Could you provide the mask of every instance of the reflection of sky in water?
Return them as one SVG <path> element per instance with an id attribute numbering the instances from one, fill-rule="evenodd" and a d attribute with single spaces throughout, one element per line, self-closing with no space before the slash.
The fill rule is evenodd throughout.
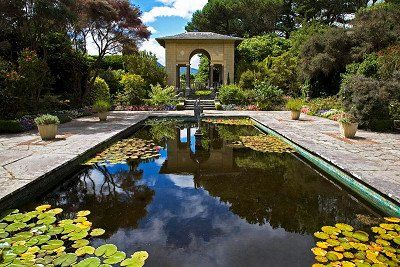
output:
<path id="1" fill-rule="evenodd" d="M 301 266 L 303 262 L 311 263 L 313 258 L 309 250 L 313 243 L 313 237 L 299 234 L 288 233 L 283 229 L 273 229 L 268 223 L 262 226 L 248 223 L 243 219 L 229 211 L 230 204 L 221 202 L 218 198 L 210 196 L 203 188 L 196 189 L 192 175 L 159 174 L 160 169 L 167 157 L 167 151 L 162 149 L 160 158 L 154 161 L 139 164 L 138 170 L 143 170 L 143 175 L 139 183 L 146 185 L 156 191 L 153 200 L 147 208 L 149 214 L 140 221 L 138 229 L 120 229 L 106 241 L 117 244 L 120 249 L 130 253 L 137 250 L 147 250 L 151 255 L 147 266 L 246 266 L 250 263 L 254 266 L 266 266 L 266 262 L 275 263 L 279 262 L 279 266 Z M 112 167 L 112 171 L 127 170 L 123 165 L 116 165 Z M 186 129 L 182 135 L 181 141 L 186 142 Z"/>

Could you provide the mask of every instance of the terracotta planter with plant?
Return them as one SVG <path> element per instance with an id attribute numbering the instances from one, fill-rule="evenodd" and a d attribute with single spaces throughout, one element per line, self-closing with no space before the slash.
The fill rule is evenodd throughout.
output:
<path id="1" fill-rule="evenodd" d="M 110 108 L 110 104 L 106 101 L 97 101 L 93 106 L 93 111 L 96 112 L 101 122 L 102 121 L 106 121 L 108 116 L 108 112 Z"/>
<path id="2" fill-rule="evenodd" d="M 39 133 L 41 137 L 42 140 L 50 140 L 55 139 L 58 130 L 58 126 L 60 123 L 58 117 L 51 115 L 48 114 L 37 117 L 35 120 L 36 125 L 37 123 Z"/>
<path id="3" fill-rule="evenodd" d="M 354 138 L 358 129 L 358 123 L 354 117 L 348 114 L 344 114 L 338 121 L 339 123 L 341 136 L 342 136 L 346 138 Z"/>
<path id="4" fill-rule="evenodd" d="M 302 107 L 303 109 L 304 104 L 304 100 L 300 99 L 291 99 L 287 101 L 286 105 L 286 109 L 290 111 L 291 111 L 291 116 L 292 120 L 297 120 L 300 118 L 301 112 Z"/>

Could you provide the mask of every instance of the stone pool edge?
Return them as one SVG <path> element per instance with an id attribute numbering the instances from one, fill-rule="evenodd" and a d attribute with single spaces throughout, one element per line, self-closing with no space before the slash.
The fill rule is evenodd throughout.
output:
<path id="1" fill-rule="evenodd" d="M 134 124 L 122 130 L 105 140 L 97 144 L 73 158 L 41 176 L 31 181 L 7 195 L 0 199 L 0 212 L 20 205 L 28 202 L 39 195 L 37 192 L 46 192 L 58 186 L 63 182 L 65 178 L 74 174 L 83 167 L 81 163 L 91 158 L 96 153 L 102 150 L 118 139 L 126 137 L 140 129 L 145 121 L 149 119 L 150 116 L 145 116 Z"/>
<path id="2" fill-rule="evenodd" d="M 284 141 L 294 147 L 295 150 L 303 157 L 331 176 L 337 181 L 345 186 L 360 197 L 376 208 L 391 216 L 400 217 L 400 207 L 396 201 L 385 195 L 381 192 L 360 181 L 355 177 L 349 173 L 343 170 L 339 167 L 318 155 L 304 148 L 282 134 L 270 128 L 251 116 L 246 116 L 254 122 L 256 127 L 267 133 L 272 135 Z"/>

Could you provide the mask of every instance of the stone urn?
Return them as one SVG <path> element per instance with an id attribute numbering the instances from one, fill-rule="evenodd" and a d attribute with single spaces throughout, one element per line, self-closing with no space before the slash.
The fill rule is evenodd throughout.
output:
<path id="1" fill-rule="evenodd" d="M 354 138 L 358 129 L 358 123 L 343 122 L 339 122 L 340 129 L 341 135 L 342 136 L 346 138 Z"/>
<path id="2" fill-rule="evenodd" d="M 58 125 L 56 124 L 49 124 L 47 125 L 38 125 L 38 130 L 42 140 L 52 140 L 56 137 L 58 129 Z"/>
<path id="3" fill-rule="evenodd" d="M 293 120 L 299 120 L 301 112 L 299 111 L 293 111 L 292 109 L 291 114 L 292 121 Z"/>
<path id="4" fill-rule="evenodd" d="M 108 112 L 100 112 L 99 111 L 98 116 L 101 122 L 102 121 L 107 121 Z"/>

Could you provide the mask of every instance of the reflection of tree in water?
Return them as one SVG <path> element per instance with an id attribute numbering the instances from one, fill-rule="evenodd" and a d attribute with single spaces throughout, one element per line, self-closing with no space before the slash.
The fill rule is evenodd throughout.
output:
<path id="1" fill-rule="evenodd" d="M 137 228 L 140 219 L 147 215 L 146 207 L 152 200 L 154 195 L 154 191 L 145 185 L 140 185 L 139 182 L 142 177 L 142 171 L 137 171 L 138 161 L 130 164 L 130 170 L 121 170 L 114 174 L 107 166 L 100 166 L 96 165 L 92 168 L 87 169 L 80 175 L 80 179 L 75 180 L 71 183 L 65 185 L 66 189 L 52 193 L 47 199 L 51 205 L 63 208 L 66 215 L 72 217 L 76 211 L 83 210 L 89 210 L 93 213 L 88 217 L 93 223 L 94 227 L 99 227 L 106 230 L 106 237 L 110 236 L 120 228 Z"/>
<path id="2" fill-rule="evenodd" d="M 256 128 L 253 126 L 232 125 L 231 125 L 218 125 L 217 128 L 218 133 L 220 137 L 224 140 L 228 142 L 238 141 L 240 140 L 240 136 L 250 136 L 259 135 L 260 131 Z"/>
<path id="3" fill-rule="evenodd" d="M 213 175 L 196 177 L 196 184 L 200 185 L 214 197 L 218 197 L 224 202 L 229 203 L 231 211 L 244 219 L 249 223 L 262 225 L 267 222 L 274 228 L 282 227 L 287 231 L 299 233 L 307 233 L 312 234 L 324 225 L 332 225 L 339 221 L 352 224 L 356 227 L 361 227 L 360 222 L 356 220 L 356 214 L 372 214 L 367 209 L 353 200 L 347 193 L 340 190 L 331 183 L 321 178 L 319 174 L 289 154 L 260 153 L 251 151 L 250 156 L 247 152 L 243 154 L 236 153 L 234 162 L 241 164 L 242 172 L 235 175 L 231 174 L 222 176 Z"/>

